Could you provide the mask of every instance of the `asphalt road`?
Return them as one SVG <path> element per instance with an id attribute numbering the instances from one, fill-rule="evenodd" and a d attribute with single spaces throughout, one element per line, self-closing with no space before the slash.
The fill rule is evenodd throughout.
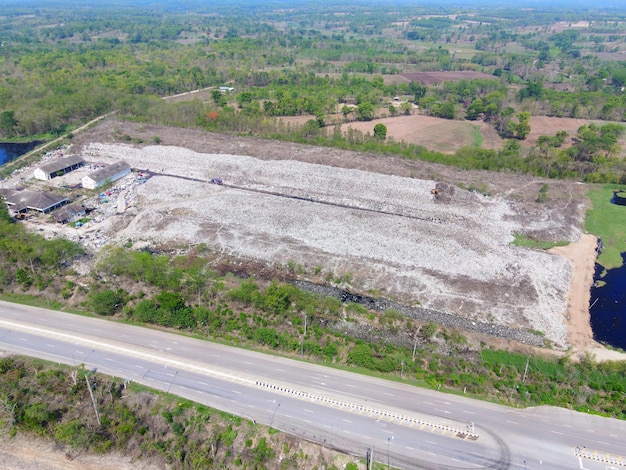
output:
<path id="1" fill-rule="evenodd" d="M 521 410 L 359 375 L 331 368 L 230 347 L 146 328 L 8 303 L 0 302 L 0 349 L 72 365 L 84 364 L 88 368 L 158 388 L 328 446 L 361 456 L 371 449 L 376 460 L 394 467 L 409 469 L 567 469 L 607 470 L 626 468 L 626 422 L 548 407 Z"/>

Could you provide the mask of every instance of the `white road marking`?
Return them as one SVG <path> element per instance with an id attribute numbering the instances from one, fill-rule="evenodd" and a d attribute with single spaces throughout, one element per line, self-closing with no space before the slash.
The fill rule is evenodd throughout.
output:
<path id="1" fill-rule="evenodd" d="M 464 410 L 464 413 L 474 415 L 475 413 L 470 411 Z"/>
<path id="2" fill-rule="evenodd" d="M 428 405 L 433 405 L 433 404 L 432 402 L 428 402 L 424 401 L 421 403 Z"/>
<path id="3" fill-rule="evenodd" d="M 563 435 L 563 433 L 558 431 L 551 430 L 550 432 L 555 434 L 562 435 Z"/>
<path id="4" fill-rule="evenodd" d="M 198 381 L 199 385 L 205 386 L 208 386 L 208 384 L 203 382 L 199 382 Z"/>
<path id="5" fill-rule="evenodd" d="M 232 393 L 240 395 L 241 393 L 240 391 L 232 390 Z"/>
<path id="6" fill-rule="evenodd" d="M 352 423 L 352 421 L 346 419 L 342 419 L 342 421 L 348 423 Z"/>
<path id="7" fill-rule="evenodd" d="M 105 357 L 104 359 L 109 362 L 116 362 L 111 358 Z"/>
<path id="8" fill-rule="evenodd" d="M 505 421 L 508 423 L 517 425 L 518 423 L 514 421 L 508 420 Z"/>
<path id="9" fill-rule="evenodd" d="M 393 394 L 385 392 L 384 393 L 383 391 L 384 395 L 391 396 L 395 396 Z"/>
<path id="10" fill-rule="evenodd" d="M 425 442 L 432 445 L 437 445 L 437 443 L 430 441 L 426 440 L 423 442 Z"/>
<path id="11" fill-rule="evenodd" d="M 311 414 L 315 412 L 311 411 L 313 410 L 303 409 L 304 412 L 311 413 Z"/>

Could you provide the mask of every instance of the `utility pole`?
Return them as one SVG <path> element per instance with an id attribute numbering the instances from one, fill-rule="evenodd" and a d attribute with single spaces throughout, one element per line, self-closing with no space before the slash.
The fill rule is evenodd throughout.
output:
<path id="1" fill-rule="evenodd" d="M 306 338 L 307 330 L 307 317 L 306 312 L 303 312 L 304 316 L 304 333 L 301 345 L 301 356 L 303 356 L 304 342 Z"/>
<path id="2" fill-rule="evenodd" d="M 527 374 L 527 372 L 529 365 L 529 358 L 528 356 L 527 361 L 525 368 L 525 371 L 524 371 L 522 383 L 526 382 L 525 381 L 525 378 Z"/>
<path id="3" fill-rule="evenodd" d="M 98 425 L 100 425 L 101 424 L 98 411 L 96 402 L 93 393 L 91 385 L 88 378 L 88 374 L 85 374 L 85 377 L 87 385 L 91 398 L 94 408 L 97 421 Z"/>
<path id="4" fill-rule="evenodd" d="M 178 372 L 179 371 L 175 371 L 174 378 L 173 376 L 172 380 L 169 385 L 166 393 L 170 394 L 169 393 L 171 388 L 177 376 Z"/>
<path id="5" fill-rule="evenodd" d="M 419 326 L 415 334 L 415 338 L 413 350 L 412 357 L 412 361 L 414 362 L 415 360 L 416 350 L 418 338 L 418 335 L 421 328 L 421 325 Z"/>
<path id="6" fill-rule="evenodd" d="M 274 418 L 279 407 L 280 407 L 280 403 L 277 403 L 277 405 L 272 415 L 270 423 L 270 428 L 272 428 L 273 424 Z"/>

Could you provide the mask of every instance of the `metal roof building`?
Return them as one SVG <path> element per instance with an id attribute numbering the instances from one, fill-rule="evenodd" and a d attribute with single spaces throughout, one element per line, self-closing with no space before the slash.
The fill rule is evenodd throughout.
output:
<path id="1" fill-rule="evenodd" d="M 15 213 L 24 211 L 29 209 L 45 213 L 49 212 L 67 203 L 68 198 L 50 193 L 26 190 L 0 189 L 0 193 L 4 196 L 7 206 Z"/>
<path id="2" fill-rule="evenodd" d="M 48 180 L 61 175 L 72 171 L 84 165 L 85 161 L 82 157 L 76 156 L 69 156 L 67 157 L 54 159 L 39 166 L 34 172 L 34 178 L 41 180 Z"/>
<path id="3" fill-rule="evenodd" d="M 130 166 L 125 161 L 120 161 L 101 169 L 97 170 L 82 178 L 82 187 L 89 189 L 94 189 L 103 185 L 108 182 L 113 182 L 129 174 L 131 170 Z"/>

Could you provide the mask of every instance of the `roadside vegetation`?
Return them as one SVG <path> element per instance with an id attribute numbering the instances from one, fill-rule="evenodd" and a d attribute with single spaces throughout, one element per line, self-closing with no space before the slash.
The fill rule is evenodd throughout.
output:
<path id="1" fill-rule="evenodd" d="M 65 456 L 71 460 L 88 450 L 96 455 L 115 451 L 129 459 L 151 464 L 156 468 L 187 469 L 204 469 L 212 468 L 297 469 L 307 464 L 336 470 L 350 464 L 356 469 L 353 458 L 292 437 L 262 425 L 174 396 L 87 370 L 81 365 L 76 367 L 62 366 L 33 359 L 17 357 L 2 357 L 0 361 L 0 433 L 5 436 L 34 435 L 52 439 L 67 448 Z M 98 418 L 95 412 L 89 386 L 98 410 Z"/>

